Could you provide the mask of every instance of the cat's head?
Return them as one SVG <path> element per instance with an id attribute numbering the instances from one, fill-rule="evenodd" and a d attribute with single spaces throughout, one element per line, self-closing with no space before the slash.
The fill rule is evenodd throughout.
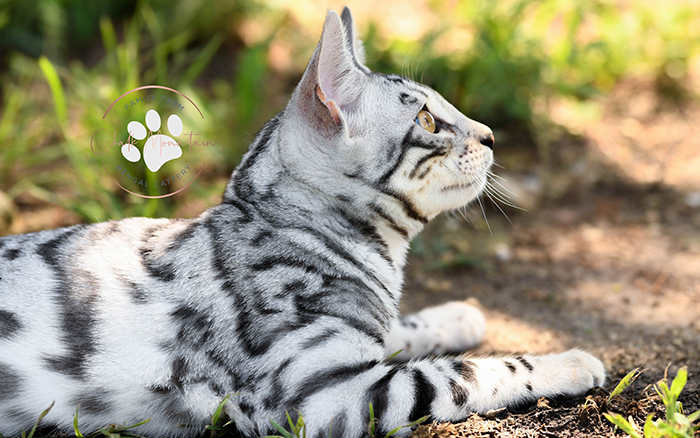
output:
<path id="1" fill-rule="evenodd" d="M 334 10 L 328 13 L 321 38 L 302 78 L 285 111 L 281 125 L 280 155 L 285 167 L 296 178 L 326 193 L 351 203 L 360 208 L 367 205 L 379 205 L 393 217 L 401 216 L 408 221 L 425 222 L 441 212 L 463 206 L 477 197 L 485 187 L 488 171 L 493 162 L 493 134 L 488 127 L 466 117 L 431 88 L 398 76 L 373 73 L 365 66 L 361 42 L 357 40 L 350 11 L 345 7 L 341 18 Z"/>

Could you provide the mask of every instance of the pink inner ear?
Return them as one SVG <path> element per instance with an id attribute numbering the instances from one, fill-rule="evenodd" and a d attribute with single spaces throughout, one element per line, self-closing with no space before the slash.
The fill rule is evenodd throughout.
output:
<path id="1" fill-rule="evenodd" d="M 328 109 L 333 119 L 337 125 L 340 125 L 341 123 L 339 108 L 338 107 L 333 100 L 326 100 L 325 94 L 318 84 L 316 87 L 316 93 L 319 98 L 325 105 Z"/>

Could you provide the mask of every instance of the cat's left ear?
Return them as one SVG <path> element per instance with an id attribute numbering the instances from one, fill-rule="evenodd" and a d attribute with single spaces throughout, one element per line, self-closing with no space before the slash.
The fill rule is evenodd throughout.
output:
<path id="1" fill-rule="evenodd" d="M 365 65 L 365 54 L 363 45 L 361 40 L 357 37 L 357 33 L 355 28 L 352 14 L 349 8 L 345 6 L 342 11 L 341 18 L 345 29 L 346 41 L 355 63 L 357 67 L 366 73 L 370 73 L 370 70 Z"/>

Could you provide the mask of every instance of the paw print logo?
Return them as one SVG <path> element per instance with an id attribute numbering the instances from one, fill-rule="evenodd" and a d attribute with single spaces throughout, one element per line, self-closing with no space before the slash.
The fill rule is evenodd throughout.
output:
<path id="1" fill-rule="evenodd" d="M 182 157 L 182 150 L 177 141 L 172 138 L 181 135 L 183 128 L 182 120 L 176 114 L 172 114 L 167 121 L 167 126 L 169 135 L 158 133 L 161 127 L 161 115 L 156 111 L 152 109 L 146 113 L 145 119 L 146 127 L 138 121 L 132 121 L 128 123 L 127 128 L 129 139 L 142 140 L 147 139 L 143 147 L 143 159 L 148 169 L 152 172 L 157 172 L 166 162 Z M 122 146 L 121 150 L 122 154 L 128 161 L 137 162 L 141 159 L 141 152 L 134 144 L 128 143 Z"/>

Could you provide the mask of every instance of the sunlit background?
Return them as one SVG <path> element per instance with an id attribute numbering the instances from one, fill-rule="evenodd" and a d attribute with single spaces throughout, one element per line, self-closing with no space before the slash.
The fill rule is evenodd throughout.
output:
<path id="1" fill-rule="evenodd" d="M 16 233 L 86 221 L 97 221 L 130 216 L 191 216 L 216 202 L 228 176 L 262 123 L 283 107 L 316 44 L 327 9 L 341 10 L 343 3 L 318 1 L 123 1 L 105 2 L 58 0 L 33 1 L 11 0 L 0 3 L 0 65 L 2 106 L 0 128 L 0 234 Z M 535 197 L 564 196 L 573 184 L 605 176 L 591 165 L 613 166 L 619 177 L 634 184 L 665 184 L 689 194 L 691 203 L 700 187 L 697 121 L 697 91 L 700 84 L 700 3 L 696 1 L 655 1 L 472 0 L 416 2 L 392 1 L 349 1 L 367 50 L 367 65 L 374 70 L 402 74 L 433 86 L 467 115 L 491 126 L 496 132 L 498 162 L 530 185 Z M 173 87 L 191 96 L 204 111 L 205 119 L 184 121 L 219 144 L 208 149 L 210 166 L 195 186 L 174 198 L 152 202 L 127 195 L 102 175 L 89 151 L 89 141 L 107 106 L 126 90 L 151 83 Z"/>

